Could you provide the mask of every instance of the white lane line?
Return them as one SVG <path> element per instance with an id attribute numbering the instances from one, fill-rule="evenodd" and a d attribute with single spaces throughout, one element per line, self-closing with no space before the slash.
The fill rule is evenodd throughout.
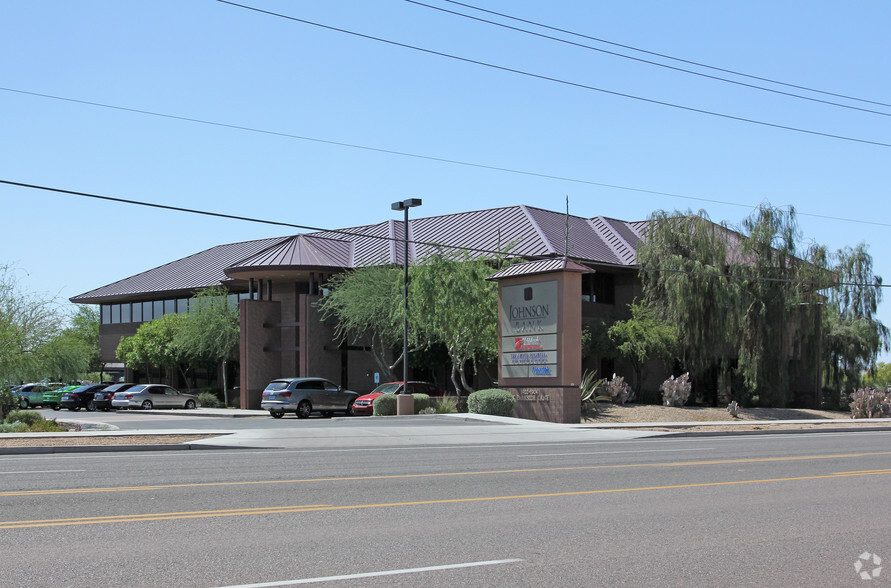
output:
<path id="1" fill-rule="evenodd" d="M 706 448 L 689 448 L 667 449 L 639 450 L 615 451 L 593 452 L 562 453 L 540 454 L 535 454 L 519 455 L 514 457 L 520 458 L 537 457 L 551 457 L 568 456 L 591 455 L 622 454 L 645 453 L 672 452 L 710 451 L 715 449 L 708 447 Z"/>
<path id="2" fill-rule="evenodd" d="M 0 475 L 27 474 L 59 473 L 77 473 L 84 472 L 87 470 L 45 470 L 41 471 L 0 471 Z"/>
<path id="3" fill-rule="evenodd" d="M 521 562 L 525 560 L 519 559 L 506 559 L 504 560 L 495 560 L 425 567 L 354 574 L 291 580 L 275 582 L 249 584 L 220 587 L 222 588 L 260 588 L 278 586 L 284 586 L 354 579 L 386 576 L 464 568 L 496 565 Z"/>

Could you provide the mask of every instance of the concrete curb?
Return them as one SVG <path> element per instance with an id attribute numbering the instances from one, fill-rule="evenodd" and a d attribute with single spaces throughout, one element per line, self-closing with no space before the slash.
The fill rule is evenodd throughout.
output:
<path id="1" fill-rule="evenodd" d="M 206 445 L 191 445 L 189 441 L 183 444 L 154 444 L 132 445 L 74 445 L 56 446 L 0 447 L 0 455 L 32 455 L 74 453 L 137 452 L 148 451 L 202 450 L 215 449 L 241 449 L 237 447 Z"/>
<path id="2" fill-rule="evenodd" d="M 859 427 L 837 428 L 788 429 L 775 429 L 771 430 L 767 429 L 724 431 L 710 431 L 706 429 L 699 431 L 695 431 L 661 432 L 660 438 L 697 437 L 724 436 L 755 435 L 769 435 L 829 433 L 868 432 L 887 432 L 891 431 L 891 427 Z"/>

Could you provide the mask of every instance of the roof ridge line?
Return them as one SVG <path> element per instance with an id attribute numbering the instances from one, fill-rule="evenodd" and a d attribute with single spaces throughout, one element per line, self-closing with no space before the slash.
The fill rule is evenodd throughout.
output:
<path id="1" fill-rule="evenodd" d="M 632 263 L 636 260 L 636 249 L 614 229 L 607 219 L 622 222 L 617 219 L 609 219 L 609 217 L 597 216 L 586 221 L 596 233 L 600 235 L 603 241 L 621 261 L 630 258 Z M 606 230 L 614 240 L 620 243 L 621 248 L 611 239 L 604 238 L 602 230 Z"/>
<path id="2" fill-rule="evenodd" d="M 519 208 L 530 223 L 542 242 L 545 244 L 547 250 L 552 254 L 559 254 L 553 247 L 549 240 L 544 233 L 541 227 L 532 215 L 527 205 L 519 205 Z"/>

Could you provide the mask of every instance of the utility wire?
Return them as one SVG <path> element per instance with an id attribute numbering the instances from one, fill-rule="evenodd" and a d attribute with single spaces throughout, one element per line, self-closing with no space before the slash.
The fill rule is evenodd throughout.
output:
<path id="1" fill-rule="evenodd" d="M 602 93 L 691 112 L 773 128 L 829 138 L 890 148 L 891 144 L 887 143 L 828 133 L 726 114 L 633 95 L 534 73 L 432 50 L 314 22 L 225 0 L 217 0 L 217 2 L 276 17 L 387 44 L 480 66 L 573 87 Z"/>
<path id="2" fill-rule="evenodd" d="M 678 67 L 669 65 L 608 50 L 551 36 L 489 20 L 431 5 L 415 0 L 404 0 L 407 2 L 419 6 L 507 29 L 573 46 L 590 50 L 672 70 L 706 78 L 772 93 L 828 105 L 884 116 L 891 117 L 891 113 L 854 106 L 764 87 Z"/>
<path id="3" fill-rule="evenodd" d="M 306 141 L 336 146 L 449 164 L 540 178 L 549 179 L 599 187 L 708 203 L 752 209 L 753 205 L 659 191 L 598 182 L 588 180 L 470 162 L 342 142 L 276 131 L 145 110 L 34 92 L 11 88 L 0 87 L 1 91 L 133 113 L 187 122 Z M 891 227 L 891 223 L 808 213 L 798 211 L 797 215 L 823 219 L 878 226 Z"/>
<path id="4" fill-rule="evenodd" d="M 446 2 L 504 18 L 581 38 L 587 39 L 614 46 L 674 61 L 712 70 L 792 88 L 854 101 L 882 106 L 891 107 L 891 104 L 812 88 L 771 79 L 764 77 L 748 74 L 733 70 L 709 65 L 660 53 L 583 34 L 533 21 L 520 18 L 454 0 L 443 0 Z"/>
<path id="5" fill-rule="evenodd" d="M 102 195 L 0 179 L 0 184 L 52 192 L 72 196 L 113 202 L 205 216 L 314 231 L 315 232 L 374 239 L 402 243 L 406 241 L 397 237 L 380 236 L 348 230 L 331 229 L 222 213 Z M 754 277 L 739 276 L 732 274 L 718 274 L 700 271 L 664 269 L 641 266 L 637 267 L 620 265 L 602 262 L 595 262 L 599 265 L 642 271 L 708 276 L 729 279 L 738 279 L 760 281 L 794 283 L 829 288 L 842 285 L 875 288 L 891 287 L 891 285 L 880 284 L 848 282 L 799 280 L 786 278 Z M 503 256 L 506 252 L 502 251 L 470 247 L 449 245 L 432 242 L 408 240 L 407 244 L 427 246 L 439 249 L 448 249 L 466 252 Z M 534 260 L 554 259 L 551 257 L 530 255 L 523 258 Z M 593 263 L 589 260 L 573 258 L 582 263 Z"/>

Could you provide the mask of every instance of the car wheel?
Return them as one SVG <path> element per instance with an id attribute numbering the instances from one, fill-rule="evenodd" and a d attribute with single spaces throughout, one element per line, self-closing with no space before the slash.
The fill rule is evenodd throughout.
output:
<path id="1" fill-rule="evenodd" d="M 29 403 L 27 399 L 22 398 L 19 403 L 19 408 L 23 410 L 28 408 L 29 407 Z"/>
<path id="2" fill-rule="evenodd" d="M 141 404 L 141 408 L 144 410 L 149 410 L 153 408 L 153 404 L 151 400 L 146 400 Z"/>
<path id="3" fill-rule="evenodd" d="M 57 411 L 59 411 L 61 408 L 62 407 L 58 404 L 53 404 L 52 406 L 52 410 Z"/>
<path id="4" fill-rule="evenodd" d="M 90 400 L 87 405 L 86 407 L 87 411 L 93 412 L 96 411 L 96 408 L 93 400 Z"/>
<path id="5" fill-rule="evenodd" d="M 305 399 L 298 404 L 296 413 L 298 418 L 308 418 L 312 412 L 312 408 L 310 402 Z"/>
<path id="6" fill-rule="evenodd" d="M 349 403 L 345 413 L 348 416 L 353 416 L 355 415 L 354 410 L 354 401 L 351 400 Z"/>
<path id="7" fill-rule="evenodd" d="M 195 404 L 194 400 L 188 400 L 185 404 L 185 409 L 191 410 L 196 408 L 196 404 Z"/>
<path id="8" fill-rule="evenodd" d="M 270 411 L 270 415 L 274 418 L 276 419 L 280 419 L 284 416 L 284 412 L 278 411 Z"/>

